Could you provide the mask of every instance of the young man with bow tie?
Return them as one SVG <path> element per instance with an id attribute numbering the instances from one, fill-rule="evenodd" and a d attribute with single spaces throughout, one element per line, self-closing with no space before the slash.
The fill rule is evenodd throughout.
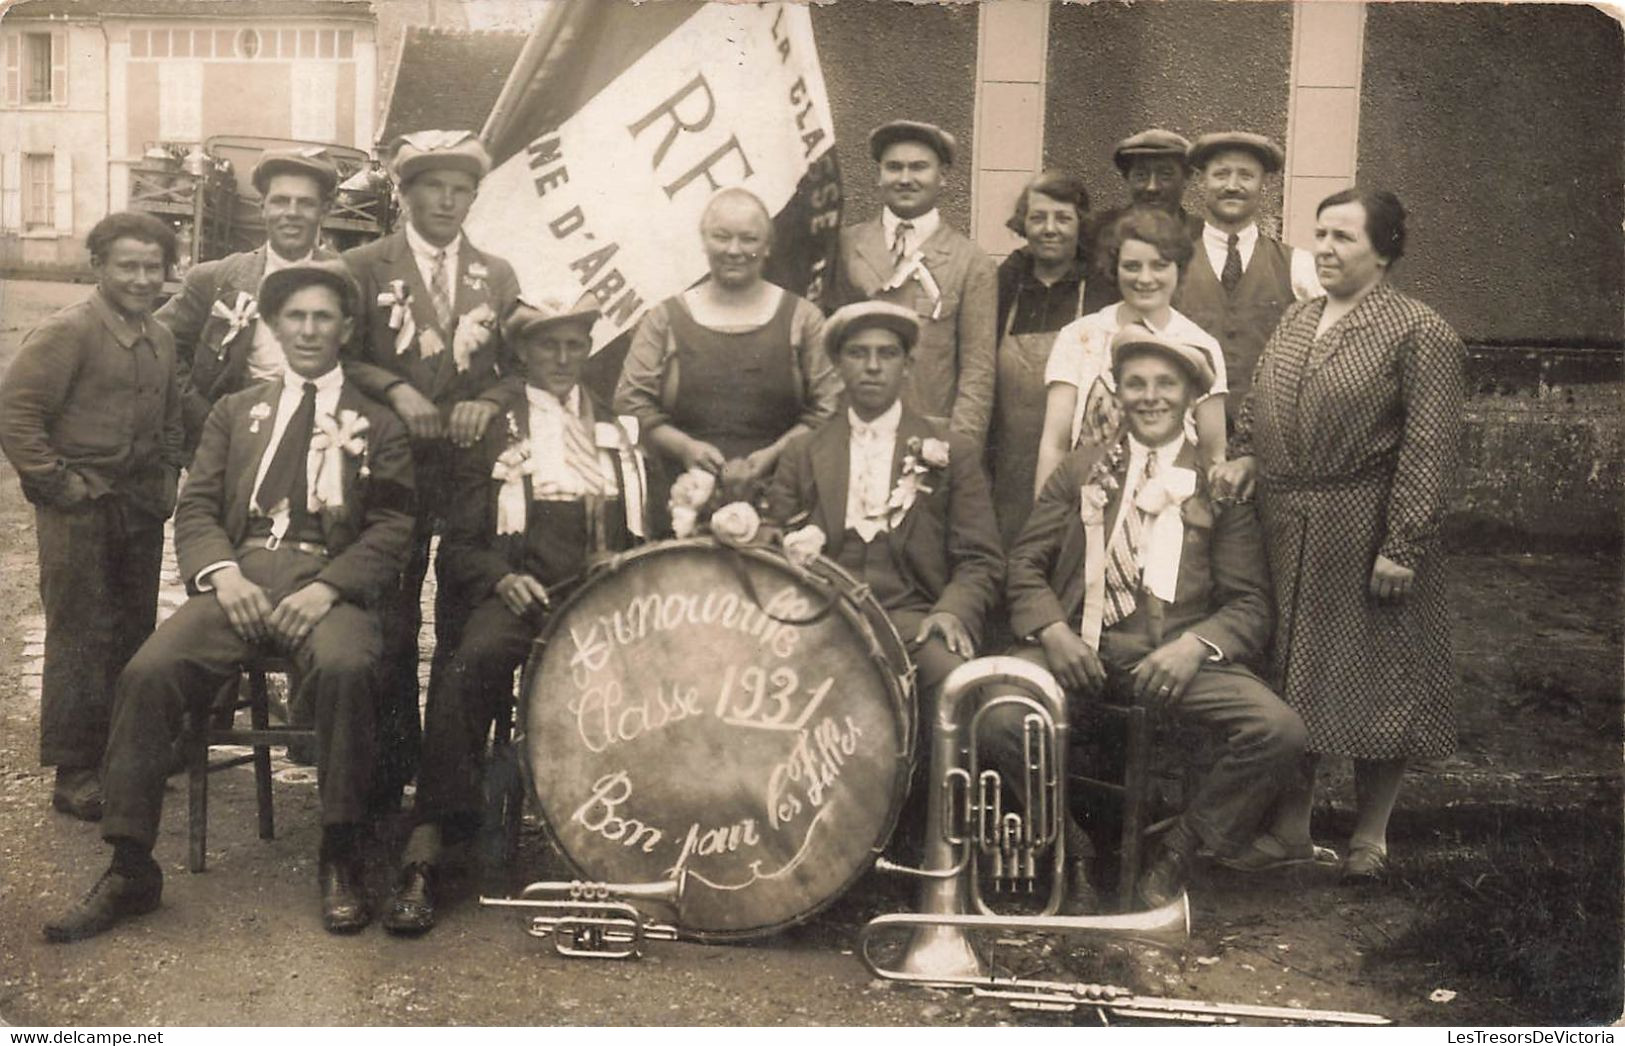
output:
<path id="1" fill-rule="evenodd" d="M 979 448 L 970 439 L 916 413 L 900 399 L 920 328 L 914 309 L 872 300 L 837 309 L 825 326 L 825 346 L 845 382 L 848 409 L 788 447 L 781 459 L 769 494 L 767 519 L 784 530 L 785 550 L 792 557 L 821 553 L 867 584 L 914 655 L 921 700 L 933 694 L 953 668 L 975 655 L 986 613 L 996 597 L 1004 562 Z"/>
<path id="2" fill-rule="evenodd" d="M 1082 447 L 1056 468 L 1010 554 L 1007 587 L 1013 631 L 1027 642 L 1014 653 L 1050 668 L 1075 702 L 1099 698 L 1160 705 L 1223 733 L 1224 747 L 1140 877 L 1136 893 L 1149 908 L 1169 902 L 1182 892 L 1190 865 L 1201 846 L 1229 867 L 1252 871 L 1318 859 L 1310 840 L 1278 840 L 1258 830 L 1285 783 L 1301 772 L 1306 733 L 1301 719 L 1244 665 L 1257 660 L 1270 640 L 1273 615 L 1260 525 L 1253 505 L 1214 501 L 1183 428 L 1186 408 L 1214 379 L 1204 352 L 1133 325 L 1115 336 L 1111 354 L 1127 431 L 1118 443 Z M 1087 836 L 1069 816 L 1064 840 L 1074 861 L 1069 877 L 1073 912 L 1088 908 Z M 989 731 L 1002 742 L 994 757 L 1001 768 L 1018 769 L 1022 764 L 1019 715 L 995 715 Z"/>
<path id="3" fill-rule="evenodd" d="M 332 203 L 338 180 L 337 170 L 319 150 L 269 150 L 260 156 L 250 181 L 261 195 L 260 213 L 265 226 L 266 242 L 253 250 L 194 265 L 186 273 L 181 290 L 155 314 L 175 336 L 188 452 L 195 448 L 209 410 L 221 397 L 258 382 L 281 377 L 285 368 L 281 346 L 268 322 L 260 318 L 255 297 L 265 275 L 301 261 L 337 259 L 336 253 L 319 243 L 321 224 Z"/>
<path id="4" fill-rule="evenodd" d="M 360 285 L 362 311 L 345 362 L 346 376 L 368 395 L 391 406 L 410 430 L 418 487 L 417 524 L 401 583 L 387 611 L 381 737 L 383 766 L 374 806 L 379 813 L 392 811 L 416 770 L 420 740 L 418 662 L 422 586 L 429 567 L 431 535 L 443 524 L 455 448 L 475 446 L 495 417 L 524 403 L 523 382 L 498 325 L 519 293 L 516 276 L 508 262 L 479 250 L 464 234 L 463 225 L 491 161 L 477 136 L 465 131 L 421 131 L 402 136 L 391 145 L 391 169 L 405 204 L 405 219 L 394 234 L 346 252 L 342 257 Z M 453 650 L 466 608 L 457 605 L 437 566 L 434 674 Z"/>
<path id="5" fill-rule="evenodd" d="M 425 714 L 422 760 L 415 800 L 415 826 L 404 851 L 396 892 L 383 924 L 394 934 L 419 934 L 435 925 L 442 847 L 469 839 L 480 820 L 485 743 L 495 716 L 513 702 L 513 673 L 524 661 L 550 613 L 596 561 L 630 547 L 648 534 L 643 470 L 634 432 L 581 385 L 599 309 L 591 297 L 572 308 L 555 298 L 532 305 L 520 300 L 503 322 L 503 337 L 516 351 L 525 372 L 524 403 L 488 427 L 481 442 L 457 457 L 446 528 L 441 544 L 441 575 L 473 605 L 454 655 L 432 682 Z"/>
<path id="6" fill-rule="evenodd" d="M 143 644 L 119 678 L 104 768 L 106 804 L 101 833 L 114 850 L 111 866 L 83 899 L 44 928 L 47 939 L 66 942 L 99 934 L 124 919 L 158 907 L 163 876 L 152 856 L 173 749 L 188 711 L 196 722 L 208 701 L 255 653 L 271 649 L 294 659 L 302 680 L 294 700 L 313 706 L 323 827 L 319 871 L 324 926 L 333 933 L 354 932 L 371 920 L 360 879 L 359 838 L 373 766 L 376 684 L 382 641 L 377 608 L 398 575 L 412 530 L 413 474 L 405 430 L 392 412 L 356 391 L 338 366 L 340 347 L 352 329 L 359 302 L 354 282 L 338 262 L 306 262 L 271 273 L 259 287 L 258 299 L 287 356 L 285 376 L 224 397 L 210 412 L 178 506 L 175 529 L 178 564 L 192 597 Z"/>

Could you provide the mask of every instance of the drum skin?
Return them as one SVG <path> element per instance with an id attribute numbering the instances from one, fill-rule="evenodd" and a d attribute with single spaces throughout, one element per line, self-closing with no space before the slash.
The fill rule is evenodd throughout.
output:
<path id="1" fill-rule="evenodd" d="M 523 746 L 537 802 L 555 841 L 583 878 L 614 883 L 654 883 L 688 873 L 676 920 L 683 935 L 703 941 L 765 935 L 808 918 L 841 894 L 865 871 L 891 834 L 911 775 L 914 739 L 912 666 L 885 614 L 848 574 L 824 560 L 805 573 L 766 548 L 731 549 L 702 539 L 654 544 L 626 554 L 594 576 L 555 612 L 526 669 Z"/>

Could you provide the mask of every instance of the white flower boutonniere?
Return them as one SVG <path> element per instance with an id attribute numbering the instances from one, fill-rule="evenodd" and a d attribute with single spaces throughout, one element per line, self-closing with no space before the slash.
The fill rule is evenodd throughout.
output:
<path id="1" fill-rule="evenodd" d="M 916 249 L 897 266 L 889 280 L 879 289 L 884 292 L 898 289 L 911 280 L 918 284 L 933 301 L 932 320 L 940 319 L 942 306 L 942 290 L 924 261 L 923 251 Z"/>
<path id="2" fill-rule="evenodd" d="M 906 444 L 899 478 L 887 500 L 888 524 L 893 529 L 899 526 L 920 494 L 930 494 L 935 489 L 928 481 L 934 479 L 949 463 L 949 450 L 947 442 L 931 438 L 911 437 Z"/>
<path id="3" fill-rule="evenodd" d="M 249 412 L 251 423 L 249 430 L 250 434 L 256 434 L 260 431 L 261 423 L 270 417 L 272 413 L 272 409 L 269 404 L 262 402 L 255 405 Z"/>
<path id="4" fill-rule="evenodd" d="M 487 303 L 481 304 L 458 318 L 453 337 L 453 358 L 456 369 L 459 373 L 466 372 L 470 366 L 472 355 L 487 343 L 490 338 L 496 319 L 494 312 Z"/>
<path id="5" fill-rule="evenodd" d="M 476 292 L 483 291 L 490 270 L 481 262 L 471 262 L 467 267 L 463 277 L 464 284 L 471 290 Z"/>
<path id="6" fill-rule="evenodd" d="M 405 353 L 411 345 L 417 333 L 415 321 L 410 306 L 411 302 L 410 293 L 405 280 L 393 280 L 386 291 L 379 293 L 377 297 L 377 305 L 390 308 L 389 328 L 397 332 L 394 347 L 397 354 Z"/>
<path id="7" fill-rule="evenodd" d="M 210 315 L 227 321 L 228 326 L 220 341 L 218 354 L 222 359 L 226 354 L 228 345 L 244 331 L 250 327 L 258 317 L 257 303 L 251 295 L 243 291 L 239 291 L 232 306 L 227 306 L 223 300 L 214 301 Z"/>
<path id="8" fill-rule="evenodd" d="M 370 473 L 367 463 L 368 446 L 364 435 L 370 427 L 370 421 L 355 410 L 340 410 L 337 415 L 321 414 L 316 417 L 316 430 L 311 439 L 311 452 L 317 456 L 317 467 L 309 487 L 307 504 L 310 512 L 333 511 L 344 508 L 343 466 L 346 457 L 361 460 L 359 475 L 364 478 Z"/>

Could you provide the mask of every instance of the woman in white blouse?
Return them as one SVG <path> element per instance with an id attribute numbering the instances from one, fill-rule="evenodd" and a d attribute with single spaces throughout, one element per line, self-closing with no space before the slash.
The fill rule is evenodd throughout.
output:
<path id="1" fill-rule="evenodd" d="M 1121 424 L 1110 367 L 1110 343 L 1118 330 L 1134 322 L 1173 340 L 1195 346 L 1207 353 L 1216 379 L 1210 392 L 1194 404 L 1186 422 L 1187 436 L 1196 443 L 1204 471 L 1225 459 L 1227 381 L 1223 356 L 1218 341 L 1172 307 L 1171 302 L 1195 247 L 1179 221 L 1161 210 L 1135 208 L 1121 215 L 1104 233 L 1099 244 L 1101 271 L 1116 281 L 1122 300 L 1078 319 L 1060 330 L 1045 369 L 1046 408 L 1037 464 L 1034 497 L 1058 463 L 1080 443 L 1108 442 L 1118 436 Z"/>

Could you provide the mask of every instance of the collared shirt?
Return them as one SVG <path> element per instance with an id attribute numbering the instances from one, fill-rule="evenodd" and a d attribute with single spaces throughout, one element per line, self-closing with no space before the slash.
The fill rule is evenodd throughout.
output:
<path id="1" fill-rule="evenodd" d="M 849 475 L 845 527 L 855 530 L 866 543 L 889 528 L 886 507 L 890 494 L 891 471 L 902 408 L 900 400 L 872 421 L 864 422 L 848 407 L 848 419 L 852 433 L 849 448 Z"/>
<path id="2" fill-rule="evenodd" d="M 1289 247 L 1290 259 L 1290 282 L 1295 299 L 1301 301 L 1324 295 L 1324 291 L 1319 284 L 1312 253 L 1297 247 Z M 1222 275 L 1228 252 L 1228 233 L 1204 221 L 1202 235 L 1202 245 L 1215 275 Z M 1253 222 L 1237 233 L 1237 247 L 1244 273 L 1249 266 L 1260 235 L 1257 223 Z"/>
<path id="3" fill-rule="evenodd" d="M 464 238 L 461 232 L 443 248 L 431 244 L 418 233 L 409 220 L 404 223 L 405 236 L 426 289 L 432 288 L 437 254 L 444 250 L 445 283 L 454 306 L 456 297 L 456 282 L 459 269 L 460 248 Z"/>
<path id="4" fill-rule="evenodd" d="M 535 500 L 560 501 L 579 501 L 588 491 L 588 481 L 571 462 L 565 452 L 565 436 L 566 412 L 577 419 L 581 418 L 582 394 L 579 384 L 572 388 L 562 402 L 550 392 L 527 384 L 525 390 L 529 413 L 530 455 L 533 496 Z M 615 497 L 618 491 L 613 467 L 595 447 L 594 454 L 598 469 L 597 479 L 605 486 L 604 496 Z M 588 439 L 596 445 L 595 432 L 583 422 L 582 427 Z"/>
<path id="5" fill-rule="evenodd" d="M 1021 247 L 1011 253 L 998 267 L 998 311 L 996 328 L 1000 336 L 1056 332 L 1094 308 L 1089 307 L 1096 296 L 1091 281 L 1086 280 L 1085 264 L 1082 256 L 1075 256 L 1064 273 L 1052 283 L 1046 284 L 1034 274 L 1032 253 L 1029 247 Z"/>
<path id="6" fill-rule="evenodd" d="M 937 230 L 942 222 L 939 210 L 934 208 L 922 215 L 909 219 L 902 219 L 887 207 L 883 207 L 881 217 L 887 251 L 894 254 L 898 225 L 904 221 L 908 221 L 913 225 L 906 238 L 907 251 L 911 253 L 921 247 Z"/>
<path id="7" fill-rule="evenodd" d="M 285 355 L 280 342 L 266 318 L 262 317 L 256 321 L 252 341 L 246 362 L 250 381 L 262 381 L 281 377 L 286 367 Z M 263 277 L 297 264 L 314 260 L 314 249 L 301 258 L 292 260 L 284 258 L 268 242 Z"/>

